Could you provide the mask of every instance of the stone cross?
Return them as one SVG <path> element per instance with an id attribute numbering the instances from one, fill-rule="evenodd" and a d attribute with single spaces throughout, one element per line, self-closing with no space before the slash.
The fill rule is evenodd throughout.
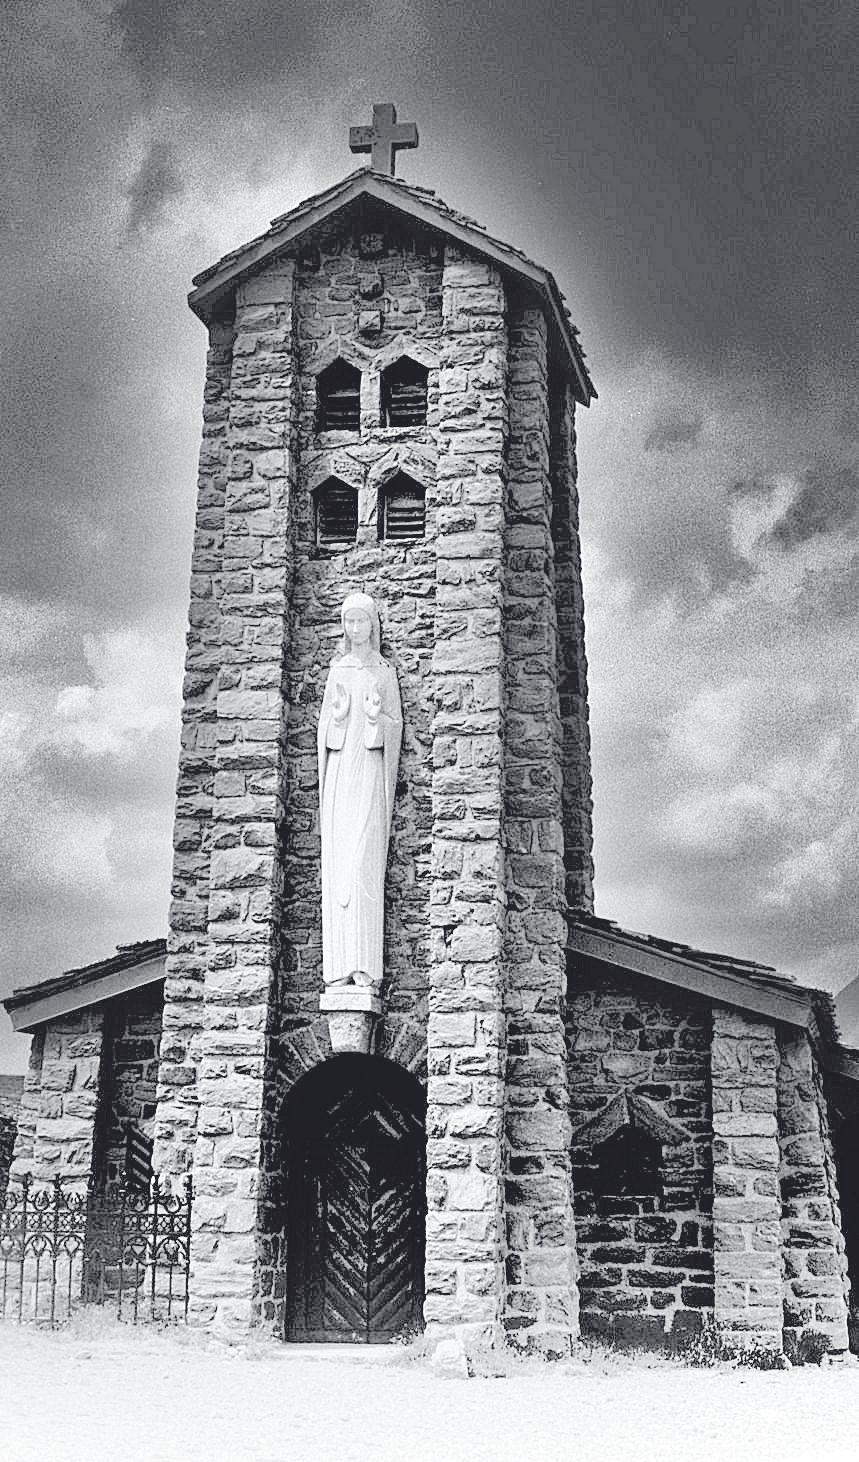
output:
<path id="1" fill-rule="evenodd" d="M 391 176 L 395 176 L 395 155 L 398 150 L 417 148 L 419 139 L 416 125 L 412 123 L 397 124 L 394 104 L 374 104 L 372 126 L 351 126 L 349 136 L 350 150 L 354 153 L 371 153 L 371 170 Z"/>

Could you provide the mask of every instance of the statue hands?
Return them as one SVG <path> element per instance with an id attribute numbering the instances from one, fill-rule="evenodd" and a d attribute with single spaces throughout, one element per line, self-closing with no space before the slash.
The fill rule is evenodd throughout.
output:
<path id="1" fill-rule="evenodd" d="M 339 724 L 345 721 L 348 717 L 351 698 L 348 689 L 340 682 L 336 682 L 334 689 L 334 694 L 331 705 L 331 712 L 334 721 Z"/>
<path id="2" fill-rule="evenodd" d="M 371 689 L 365 692 L 363 698 L 363 707 L 366 718 L 371 725 L 375 725 L 378 720 L 381 709 L 381 697 L 378 687 L 374 685 Z"/>
<path id="3" fill-rule="evenodd" d="M 363 694 L 363 708 L 365 716 L 364 745 L 369 749 L 376 749 L 384 747 L 384 728 L 380 721 L 382 706 L 381 695 L 377 684 L 373 686 Z"/>
<path id="4" fill-rule="evenodd" d="M 326 723 L 321 722 L 319 727 L 324 728 L 324 746 L 329 750 L 342 750 L 345 742 L 347 721 L 349 713 L 351 697 L 348 688 L 340 681 L 334 683 L 330 706 L 330 717 Z"/>

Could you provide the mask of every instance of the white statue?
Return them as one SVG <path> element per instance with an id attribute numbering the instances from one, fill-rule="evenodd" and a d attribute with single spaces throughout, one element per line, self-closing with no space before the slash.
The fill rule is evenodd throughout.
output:
<path id="1" fill-rule="evenodd" d="M 318 754 L 320 791 L 323 975 L 325 986 L 364 986 L 377 993 L 382 983 L 385 871 L 402 734 L 402 714 L 396 671 L 381 657 L 378 615 L 373 600 L 364 593 L 349 594 L 340 609 L 346 652 L 331 664 L 318 725 Z"/>

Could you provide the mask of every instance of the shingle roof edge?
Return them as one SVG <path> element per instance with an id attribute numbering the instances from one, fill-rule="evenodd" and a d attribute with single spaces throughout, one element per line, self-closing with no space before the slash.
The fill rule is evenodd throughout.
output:
<path id="1" fill-rule="evenodd" d="M 777 971 L 774 967 L 710 951 L 703 951 L 679 942 L 624 929 L 615 922 L 576 910 L 569 910 L 568 915 L 571 930 L 576 927 L 606 937 L 618 945 L 669 957 L 676 962 L 679 971 L 685 965 L 748 983 L 750 988 L 792 1002 L 798 1009 L 804 1006 L 807 1017 L 801 1024 L 818 1033 L 825 1049 L 834 1056 L 849 1063 L 859 1060 L 859 1053 L 844 1045 L 840 1038 L 834 998 L 829 992 L 801 984 L 792 976 Z"/>
<path id="2" fill-rule="evenodd" d="M 2 1002 L 8 1011 L 15 1010 L 37 999 L 42 999 L 76 988 L 81 988 L 104 977 L 150 961 L 166 954 L 166 938 L 155 939 L 127 945 L 120 945 L 113 956 L 84 966 L 72 968 L 32 985 L 17 988 Z"/>

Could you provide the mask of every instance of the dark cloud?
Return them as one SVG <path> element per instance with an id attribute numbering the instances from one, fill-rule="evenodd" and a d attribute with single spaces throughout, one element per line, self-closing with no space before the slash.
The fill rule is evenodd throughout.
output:
<path id="1" fill-rule="evenodd" d="M 697 413 L 689 414 L 680 407 L 673 407 L 659 413 L 650 428 L 644 442 L 644 451 L 661 451 L 694 444 L 700 438 L 704 424 L 703 414 Z"/>
<path id="2" fill-rule="evenodd" d="M 594 704 L 599 886 L 612 896 L 605 913 L 624 917 L 643 881 L 653 880 L 651 928 L 770 959 L 822 946 L 828 922 L 841 928 L 850 902 L 820 888 L 806 913 L 766 905 L 767 870 L 790 852 L 783 823 L 744 824 L 736 858 L 718 846 L 680 850 L 661 829 L 673 793 L 664 727 L 720 657 L 745 655 L 751 676 L 768 656 L 787 681 L 796 663 L 806 680 L 835 674 L 825 654 L 831 614 L 847 660 L 857 578 L 843 562 L 791 602 L 730 614 L 757 592 L 756 572 L 731 540 L 731 494 L 765 492 L 778 473 L 798 475 L 856 432 L 852 323 L 855 135 L 850 134 L 857 9 L 833 0 L 806 7 L 654 0 L 606 9 L 508 0 L 295 0 L 121 0 L 120 4 L 10 3 L 0 116 L 4 137 L 0 296 L 3 313 L 0 431 L 4 502 L 0 581 L 31 612 L 50 607 L 56 648 L 8 655 L 20 702 L 51 706 L 58 686 L 86 683 L 80 636 L 156 617 L 178 647 L 184 631 L 205 334 L 184 306 L 191 276 L 299 200 L 354 167 L 345 130 L 388 97 L 420 125 L 422 146 L 401 168 L 555 270 L 582 333 L 601 397 L 580 428 L 583 527 L 605 577 L 588 599 L 589 625 L 599 624 L 601 591 L 616 609 L 618 639 L 593 634 L 588 646 L 601 699 Z M 35 977 L 109 952 L 118 941 L 164 930 L 176 740 L 154 735 L 139 765 L 46 745 L 19 774 L 23 789 L 0 829 L 1 898 L 7 978 Z M 784 548 L 855 526 L 849 503 L 857 484 L 835 466 L 810 475 L 775 535 Z M 83 848 L 107 868 L 102 881 L 74 876 Z M 677 664 L 686 683 L 656 695 Z M 49 855 L 65 831 L 65 864 Z M 113 828 L 102 848 L 100 819 Z"/>
<path id="3" fill-rule="evenodd" d="M 121 0 L 112 14 L 112 25 L 121 38 L 123 56 L 128 57 L 144 78 L 151 79 L 159 75 L 168 68 L 170 57 L 176 47 L 185 13 L 189 8 L 184 0 Z"/>
<path id="4" fill-rule="evenodd" d="M 823 534 L 846 531 L 854 535 L 859 529 L 859 475 L 847 468 L 829 470 L 821 468 L 809 473 L 807 479 L 783 516 L 773 527 L 768 537 L 771 542 L 786 551 Z"/>
<path id="5" fill-rule="evenodd" d="M 286 88 L 299 84 L 299 69 L 329 44 L 335 46 L 341 37 L 351 37 L 359 28 L 372 29 L 374 16 L 389 16 L 391 6 L 374 6 L 367 0 L 294 0 L 287 5 L 280 0 L 143 0 L 123 0 L 114 13 L 113 24 L 122 41 L 122 52 L 147 84 L 180 81 L 182 86 L 201 93 L 227 88 L 251 96 L 254 86 L 280 76 Z"/>
<path id="6" fill-rule="evenodd" d="M 170 199 L 180 196 L 185 188 L 178 170 L 175 150 L 169 142 L 156 139 L 151 144 L 127 190 L 129 205 L 128 232 L 132 233 L 158 223 L 166 204 Z"/>

